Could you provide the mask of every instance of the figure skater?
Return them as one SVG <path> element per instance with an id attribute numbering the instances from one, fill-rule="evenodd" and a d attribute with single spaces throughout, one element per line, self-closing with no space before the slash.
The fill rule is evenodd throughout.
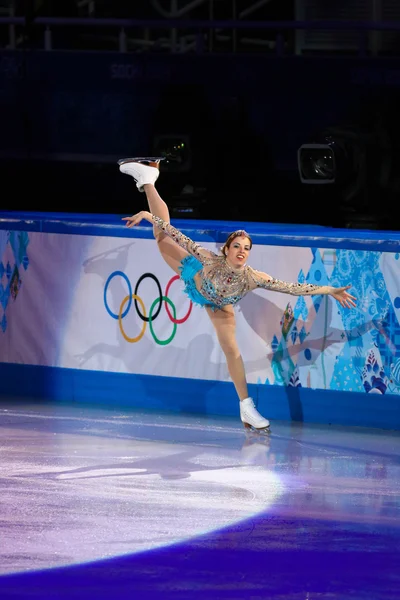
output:
<path id="1" fill-rule="evenodd" d="M 269 430 L 270 424 L 257 410 L 252 399 L 249 395 L 244 364 L 235 336 L 235 319 L 234 306 L 248 293 L 258 288 L 290 294 L 295 296 L 316 295 L 329 295 L 338 301 L 341 306 L 348 308 L 355 306 L 355 297 L 348 293 L 349 285 L 343 287 L 321 286 L 305 283 L 288 283 L 256 270 L 246 264 L 252 247 L 251 236 L 245 230 L 238 230 L 231 233 L 225 242 L 219 255 L 193 241 L 170 224 L 170 217 L 168 207 L 157 192 L 155 184 L 159 176 L 160 158 L 126 158 L 118 161 L 120 171 L 133 177 L 139 192 L 145 192 L 150 212 L 142 211 L 130 217 L 124 217 L 127 227 L 134 227 L 144 219 L 153 225 L 153 230 L 161 255 L 174 272 L 179 275 L 185 286 L 185 291 L 192 302 L 204 307 L 215 329 L 218 340 L 226 358 L 228 370 L 239 398 L 240 418 L 246 429 L 261 431 Z"/>

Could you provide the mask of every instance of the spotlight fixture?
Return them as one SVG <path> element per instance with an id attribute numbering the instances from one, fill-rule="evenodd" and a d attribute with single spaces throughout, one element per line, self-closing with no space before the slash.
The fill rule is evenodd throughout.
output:
<path id="1" fill-rule="evenodd" d="M 175 173 L 186 173 L 190 171 L 192 167 L 191 153 L 189 136 L 176 134 L 160 134 L 155 136 L 154 140 L 153 149 L 155 155 L 164 157 L 166 160 L 163 166 L 167 171 Z"/>
<path id="2" fill-rule="evenodd" d="M 336 171 L 337 167 L 335 158 L 335 154 L 332 148 L 329 144 L 318 143 L 314 144 L 303 144 L 298 151 L 298 166 L 301 182 L 307 184 L 333 184 L 336 180 Z"/>

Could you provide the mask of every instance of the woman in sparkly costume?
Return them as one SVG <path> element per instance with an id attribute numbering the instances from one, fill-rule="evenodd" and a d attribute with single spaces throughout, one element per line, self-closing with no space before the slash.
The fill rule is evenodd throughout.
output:
<path id="1" fill-rule="evenodd" d="M 210 318 L 227 361 L 228 369 L 240 400 L 240 416 L 244 426 L 259 430 L 268 430 L 270 424 L 256 409 L 253 400 L 249 397 L 244 365 L 235 336 L 235 321 L 234 306 L 250 291 L 260 288 L 296 295 L 331 295 L 344 307 L 355 306 L 355 297 L 346 292 L 350 286 L 336 288 L 329 286 L 319 286 L 311 284 L 289 283 L 278 280 L 265 273 L 255 270 L 246 264 L 252 245 L 251 237 L 243 230 L 233 232 L 226 241 L 220 255 L 200 246 L 171 225 L 168 207 L 159 195 L 155 187 L 159 174 L 159 160 L 126 158 L 118 162 L 120 171 L 135 178 L 137 189 L 146 194 L 150 212 L 142 211 L 130 217 L 123 217 L 128 227 L 136 226 L 144 219 L 153 224 L 154 235 L 163 259 L 185 283 L 185 290 L 192 301 L 204 307 Z"/>

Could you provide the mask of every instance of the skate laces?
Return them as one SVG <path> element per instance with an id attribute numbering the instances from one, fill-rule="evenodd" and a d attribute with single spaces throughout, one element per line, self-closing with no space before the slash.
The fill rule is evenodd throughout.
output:
<path id="1" fill-rule="evenodd" d="M 251 399 L 249 402 L 244 405 L 244 412 L 246 412 L 254 417 L 262 417 L 255 406 L 254 401 Z"/>

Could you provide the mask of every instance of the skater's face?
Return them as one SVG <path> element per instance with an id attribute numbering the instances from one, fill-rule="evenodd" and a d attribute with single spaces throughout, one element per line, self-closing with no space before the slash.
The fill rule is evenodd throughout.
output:
<path id="1" fill-rule="evenodd" d="M 252 245 L 251 239 L 243 231 L 243 233 L 234 237 L 224 247 L 225 255 L 229 264 L 236 268 L 243 266 L 246 264 Z"/>

